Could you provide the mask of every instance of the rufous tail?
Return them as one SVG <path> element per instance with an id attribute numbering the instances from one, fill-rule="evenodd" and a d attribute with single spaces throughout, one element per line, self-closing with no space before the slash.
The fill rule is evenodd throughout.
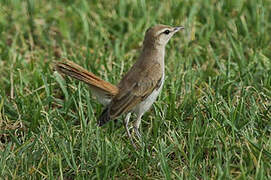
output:
<path id="1" fill-rule="evenodd" d="M 66 75 L 67 75 L 76 79 L 82 81 L 91 86 L 91 87 L 105 92 L 113 97 L 114 96 L 118 93 L 118 88 L 114 85 L 108 82 L 103 80 L 87 70 L 71 61 L 67 60 L 65 60 L 61 62 L 57 62 L 55 65 L 56 70 L 60 73 Z"/>

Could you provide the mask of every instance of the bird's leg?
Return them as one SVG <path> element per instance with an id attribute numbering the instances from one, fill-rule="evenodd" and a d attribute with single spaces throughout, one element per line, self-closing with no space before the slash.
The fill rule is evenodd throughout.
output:
<path id="1" fill-rule="evenodd" d="M 137 147 L 134 142 L 130 133 L 128 125 L 129 125 L 129 121 L 130 119 L 131 113 L 128 113 L 125 118 L 124 120 L 124 124 L 125 126 L 126 132 L 131 142 L 135 149 L 136 147 L 137 149 Z"/>
<path id="2" fill-rule="evenodd" d="M 134 125 L 133 128 L 134 126 L 134 130 L 136 134 L 136 135 L 141 142 L 141 134 L 139 132 L 139 128 L 141 121 L 142 115 L 138 115 L 138 116 L 135 122 L 134 121 Z"/>

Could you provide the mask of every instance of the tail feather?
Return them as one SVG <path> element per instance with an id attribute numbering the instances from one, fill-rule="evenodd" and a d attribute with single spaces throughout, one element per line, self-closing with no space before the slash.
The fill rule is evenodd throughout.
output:
<path id="1" fill-rule="evenodd" d="M 113 97 L 118 93 L 119 89 L 115 86 L 110 83 L 103 80 L 98 77 L 92 73 L 87 71 L 87 70 L 69 60 L 65 60 L 64 62 L 58 62 L 55 64 L 55 68 L 58 72 L 62 74 L 67 75 L 76 79 L 84 82 L 90 86 L 94 95 L 96 94 L 99 101 L 99 96 L 103 96 L 100 98 L 100 102 L 105 105 L 106 105 L 110 102 L 112 97 Z M 106 107 L 100 116 L 97 123 L 99 126 L 103 126 L 106 123 L 111 120 L 109 107 Z M 100 93 L 102 92 L 100 91 L 104 92 L 106 93 Z"/>
<path id="2" fill-rule="evenodd" d="M 69 60 L 65 60 L 64 62 L 60 62 L 56 63 L 55 67 L 58 72 L 72 77 L 76 79 L 84 82 L 89 85 L 99 89 L 108 93 L 113 96 L 115 96 L 118 92 L 118 88 L 110 83 L 106 81 L 103 80 L 92 73 L 87 71 L 87 70 Z"/>
<path id="3" fill-rule="evenodd" d="M 107 122 L 111 120 L 108 106 L 105 110 L 104 108 L 104 110 L 100 116 L 97 123 L 99 125 L 97 126 L 102 126 L 107 123 Z"/>

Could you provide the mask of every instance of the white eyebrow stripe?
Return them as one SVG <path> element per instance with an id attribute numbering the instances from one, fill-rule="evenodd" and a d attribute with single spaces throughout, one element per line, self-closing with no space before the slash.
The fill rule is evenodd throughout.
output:
<path id="1" fill-rule="evenodd" d="M 161 30 L 157 32 L 157 35 L 162 33 L 167 30 L 170 30 L 168 31 L 172 32 L 171 29 L 167 28 L 165 28 L 161 29 Z"/>

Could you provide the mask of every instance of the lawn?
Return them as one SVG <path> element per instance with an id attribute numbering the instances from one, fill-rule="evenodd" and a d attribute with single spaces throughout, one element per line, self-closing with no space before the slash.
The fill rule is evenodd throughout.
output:
<path id="1" fill-rule="evenodd" d="M 0 0 L 0 179 L 271 179 L 271 0 L 248 0 L 230 1 L 208 0 L 201 1 L 195 0 L 141 1 L 131 0 L 110 1 L 86 0 L 77 1 L 66 0 Z M 96 121 L 104 108 L 93 99 L 86 85 L 70 78 L 63 78 L 54 72 L 54 62 L 67 58 L 112 83 L 117 84 L 138 57 L 146 29 L 156 24 L 183 25 L 187 29 L 177 33 L 168 44 L 166 50 L 166 78 L 162 92 L 153 107 L 143 117 L 141 131 L 145 145 L 136 151 L 129 141 L 122 123 L 123 117 L 97 128 Z"/>

